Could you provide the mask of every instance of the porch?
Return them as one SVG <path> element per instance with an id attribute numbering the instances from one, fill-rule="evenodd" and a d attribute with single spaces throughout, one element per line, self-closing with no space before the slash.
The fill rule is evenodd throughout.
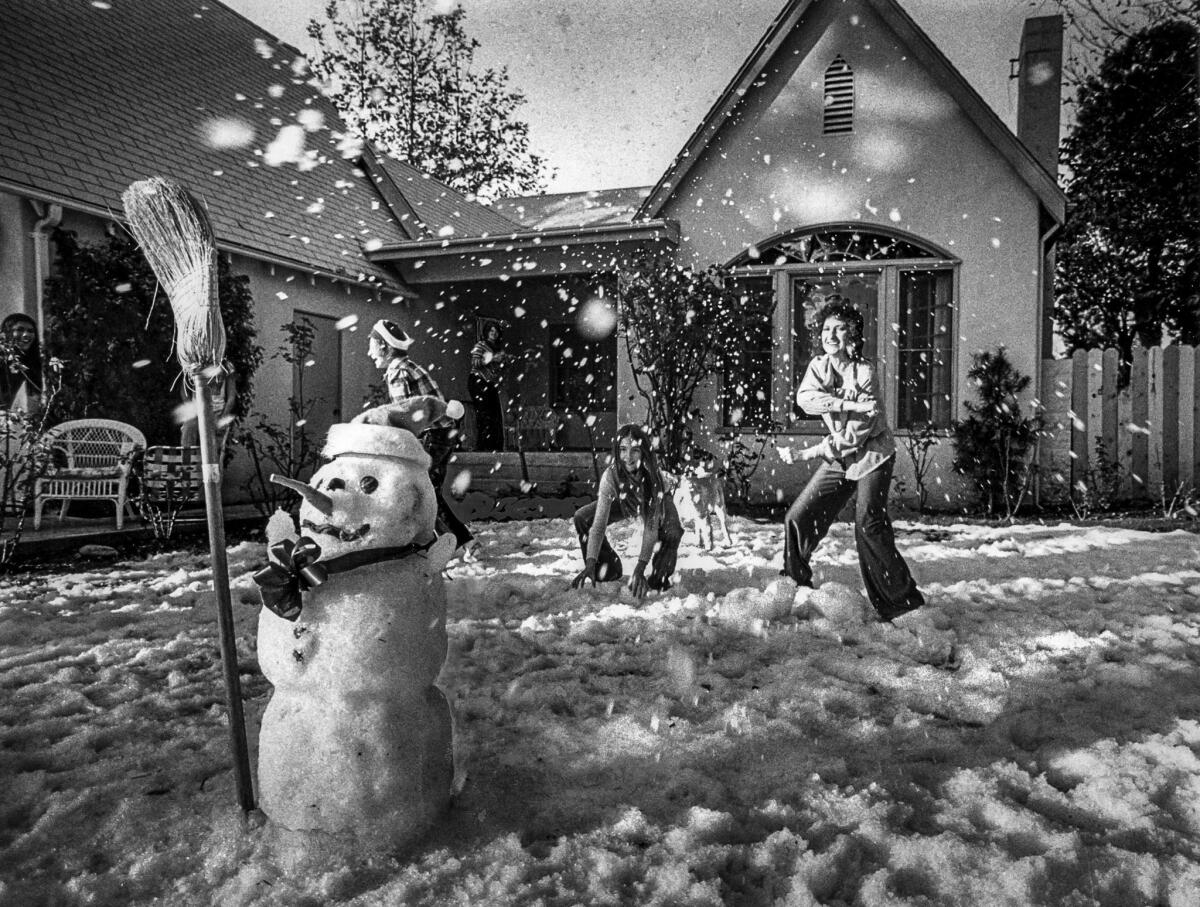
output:
<path id="1" fill-rule="evenodd" d="M 449 494 L 455 487 L 457 478 L 462 471 L 469 472 L 469 482 L 461 489 L 462 493 L 474 492 L 497 496 L 514 493 L 527 481 L 546 494 L 561 493 L 567 496 L 585 496 L 593 494 L 596 482 L 596 471 L 605 468 L 607 452 L 597 452 L 594 460 L 590 451 L 526 451 L 522 468 L 522 454 L 514 451 L 495 452 L 457 451 L 451 460 L 448 469 L 446 489 Z"/>

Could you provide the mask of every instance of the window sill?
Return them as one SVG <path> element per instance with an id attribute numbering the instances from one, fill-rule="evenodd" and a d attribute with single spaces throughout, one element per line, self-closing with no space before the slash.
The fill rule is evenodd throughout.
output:
<path id="1" fill-rule="evenodd" d="M 718 427 L 714 433 L 720 439 L 730 439 L 736 436 L 751 436 L 759 434 L 766 434 L 772 436 L 823 436 L 829 433 L 821 423 L 811 423 L 780 429 L 768 430 L 749 427 L 727 426 Z M 891 429 L 894 438 L 906 437 L 918 433 L 919 430 L 896 428 Z M 939 439 L 948 439 L 948 429 L 939 429 Z"/>
<path id="2" fill-rule="evenodd" d="M 751 436 L 759 434 L 774 436 L 822 436 L 828 433 L 823 424 L 814 422 L 807 424 L 802 424 L 780 429 L 758 429 L 751 427 L 729 426 L 721 426 L 714 431 L 719 438 L 731 438 L 735 436 Z"/>

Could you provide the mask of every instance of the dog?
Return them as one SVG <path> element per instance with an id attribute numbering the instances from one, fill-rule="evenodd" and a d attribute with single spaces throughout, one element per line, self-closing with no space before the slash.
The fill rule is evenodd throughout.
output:
<path id="1" fill-rule="evenodd" d="M 722 476 L 712 472 L 699 472 L 680 477 L 673 493 L 673 499 L 682 524 L 693 527 L 699 537 L 701 546 L 710 550 L 714 548 L 714 532 L 712 524 L 714 518 L 720 531 L 721 547 L 728 547 L 732 544 L 727 525 L 727 513 Z"/>

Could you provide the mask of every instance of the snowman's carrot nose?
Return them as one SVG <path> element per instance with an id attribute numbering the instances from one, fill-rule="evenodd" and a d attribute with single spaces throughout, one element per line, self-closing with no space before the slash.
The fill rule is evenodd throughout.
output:
<path id="1" fill-rule="evenodd" d="M 333 502 L 328 496 L 303 482 L 273 473 L 270 477 L 270 481 L 290 489 L 301 495 L 306 501 L 323 514 L 327 516 L 331 515 L 333 510 Z"/>

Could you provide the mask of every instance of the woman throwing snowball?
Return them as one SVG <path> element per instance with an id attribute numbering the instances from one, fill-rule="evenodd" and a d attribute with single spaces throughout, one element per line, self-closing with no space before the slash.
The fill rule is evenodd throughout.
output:
<path id="1" fill-rule="evenodd" d="M 597 491 L 597 501 L 578 509 L 573 519 L 585 561 L 585 568 L 572 582 L 572 588 L 582 588 L 589 579 L 594 583 L 622 578 L 623 571 L 620 559 L 605 537 L 608 523 L 636 516 L 642 520 L 641 552 L 628 586 L 636 598 L 643 598 L 649 590 L 661 591 L 670 588 L 683 529 L 671 496 L 664 489 L 663 476 L 657 466 L 648 431 L 637 424 L 626 424 L 618 430 L 611 463 L 601 475 Z M 651 566 L 650 577 L 644 576 L 647 565 Z"/>
<path id="2" fill-rule="evenodd" d="M 895 443 L 880 404 L 875 372 L 870 363 L 862 358 L 863 317 L 852 305 L 837 301 L 826 304 L 817 314 L 823 353 L 811 360 L 796 394 L 797 403 L 807 412 L 821 414 L 830 434 L 818 444 L 801 450 L 801 459 L 823 461 L 785 516 L 784 573 L 803 586 L 812 586 L 811 556 L 843 506 L 856 494 L 855 537 L 861 572 L 871 604 L 885 622 L 925 604 L 904 559 L 897 550 L 886 504 L 894 466 Z"/>

